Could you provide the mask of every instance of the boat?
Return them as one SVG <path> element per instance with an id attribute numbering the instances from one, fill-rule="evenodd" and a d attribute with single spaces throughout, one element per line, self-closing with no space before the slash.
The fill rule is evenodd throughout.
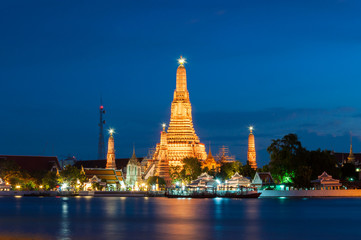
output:
<path id="1" fill-rule="evenodd" d="M 166 192 L 165 196 L 169 198 L 257 198 L 262 194 L 256 190 L 258 189 L 250 188 L 243 189 L 243 188 L 235 191 L 229 190 L 216 190 L 208 191 L 204 189 L 192 190 L 194 189 L 170 189 Z"/>

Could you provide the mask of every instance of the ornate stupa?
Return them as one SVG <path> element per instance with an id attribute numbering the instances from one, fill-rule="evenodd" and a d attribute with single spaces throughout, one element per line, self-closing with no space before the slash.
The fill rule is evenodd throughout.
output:
<path id="1" fill-rule="evenodd" d="M 157 144 L 153 159 L 160 161 L 162 158 L 162 162 L 158 162 L 158 174 L 166 170 L 159 169 L 168 161 L 168 165 L 182 165 L 183 158 L 190 157 L 195 157 L 200 160 L 204 160 L 207 158 L 207 154 L 205 150 L 205 145 L 201 143 L 194 130 L 192 118 L 192 110 L 187 85 L 186 70 L 184 66 L 185 59 L 181 57 L 178 61 L 179 61 L 176 77 L 176 88 L 174 92 L 174 98 L 171 107 L 171 114 L 169 126 L 167 130 L 163 129 L 161 133 L 161 143 Z"/>
<path id="2" fill-rule="evenodd" d="M 349 155 L 347 159 L 347 163 L 353 163 L 354 165 L 355 161 L 355 157 L 353 153 L 352 144 L 352 137 L 351 135 L 350 146 L 350 151 Z"/>
<path id="3" fill-rule="evenodd" d="M 217 172 L 219 172 L 221 164 L 216 161 L 213 156 L 211 152 L 211 148 L 209 145 L 209 152 L 207 156 L 206 161 L 205 159 L 202 163 L 202 168 L 206 168 L 207 166 L 208 170 L 213 170 Z"/>
<path id="4" fill-rule="evenodd" d="M 109 132 L 110 135 L 108 141 L 108 147 L 107 158 L 106 169 L 116 169 L 115 156 L 114 144 L 114 140 L 113 136 L 114 130 L 112 129 L 110 129 Z"/>
<path id="5" fill-rule="evenodd" d="M 256 170 L 257 168 L 256 158 L 255 141 L 253 133 L 253 128 L 252 126 L 249 128 L 250 132 L 248 139 L 248 149 L 247 158 L 247 162 L 252 168 Z"/>

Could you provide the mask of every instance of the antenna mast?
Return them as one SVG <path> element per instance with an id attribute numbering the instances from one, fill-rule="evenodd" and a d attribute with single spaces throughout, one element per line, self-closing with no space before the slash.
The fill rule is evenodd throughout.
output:
<path id="1" fill-rule="evenodd" d="M 101 103 L 99 111 L 100 116 L 100 120 L 98 126 L 99 124 L 99 134 L 98 151 L 98 160 L 102 160 L 105 159 L 105 149 L 104 134 L 104 130 L 105 120 L 103 120 L 103 116 L 105 113 L 105 112 L 104 108 L 102 104 L 102 100 L 101 98 Z"/>

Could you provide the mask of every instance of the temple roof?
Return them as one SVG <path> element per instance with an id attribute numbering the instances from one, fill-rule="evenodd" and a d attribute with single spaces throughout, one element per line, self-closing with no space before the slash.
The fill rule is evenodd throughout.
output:
<path id="1" fill-rule="evenodd" d="M 17 164 L 18 164 L 20 168 L 29 172 L 44 171 L 49 171 L 53 169 L 54 167 L 58 169 L 60 169 L 60 165 L 57 157 L 55 156 L 27 156 L 5 155 L 0 155 L 0 161 L 3 160 L 8 160 L 13 161 Z"/>
<path id="2" fill-rule="evenodd" d="M 105 168 L 106 166 L 106 160 L 79 160 L 73 165 L 80 169 L 82 165 L 85 168 Z M 116 169 L 125 169 L 130 159 L 128 158 L 117 158 L 119 159 L 115 159 L 116 167 L 117 167 Z M 136 160 L 140 163 L 143 159 L 144 158 L 136 158 Z"/>

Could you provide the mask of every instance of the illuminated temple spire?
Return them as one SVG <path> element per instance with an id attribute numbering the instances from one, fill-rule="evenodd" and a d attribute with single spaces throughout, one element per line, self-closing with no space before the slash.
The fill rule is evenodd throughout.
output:
<path id="1" fill-rule="evenodd" d="M 187 87 L 187 81 L 186 70 L 184 66 L 186 62 L 184 58 L 180 57 L 178 60 L 179 65 L 176 74 L 176 87 L 174 94 L 173 101 L 171 105 L 171 112 L 170 121 L 167 131 L 164 124 L 162 129 L 160 143 L 157 144 L 153 157 L 154 162 L 155 161 L 157 166 L 156 175 L 165 178 L 168 186 L 168 179 L 170 179 L 169 172 L 169 166 L 178 165 L 183 165 L 183 159 L 187 157 L 194 157 L 200 160 L 206 160 L 207 156 L 204 144 L 200 143 L 199 139 L 194 130 L 192 118 L 192 110 Z"/>
<path id="2" fill-rule="evenodd" d="M 247 162 L 252 168 L 256 170 L 257 168 L 256 158 L 255 141 L 253 133 L 253 127 L 251 126 L 249 127 L 250 133 L 248 139 L 248 149 L 247 158 Z"/>
<path id="3" fill-rule="evenodd" d="M 355 161 L 355 157 L 353 153 L 352 144 L 352 136 L 350 133 L 350 153 L 347 159 L 349 160 L 346 162 L 350 163 L 354 163 Z"/>
<path id="4" fill-rule="evenodd" d="M 109 129 L 109 133 L 110 135 L 108 141 L 108 147 L 107 158 L 106 169 L 116 169 L 115 156 L 114 144 L 114 140 L 113 135 L 114 131 L 113 129 Z"/>
<path id="5" fill-rule="evenodd" d="M 187 87 L 187 81 L 186 70 L 184 66 L 186 60 L 182 57 L 178 60 L 179 64 L 177 69 L 176 78 L 176 88 L 174 92 L 174 98 L 171 107 L 171 114 L 170 121 L 167 133 L 168 149 L 168 157 L 170 162 L 178 165 L 186 157 L 195 157 L 199 159 L 205 160 L 207 157 L 204 144 L 200 143 L 199 139 L 194 130 L 192 118 L 192 110 Z"/>

